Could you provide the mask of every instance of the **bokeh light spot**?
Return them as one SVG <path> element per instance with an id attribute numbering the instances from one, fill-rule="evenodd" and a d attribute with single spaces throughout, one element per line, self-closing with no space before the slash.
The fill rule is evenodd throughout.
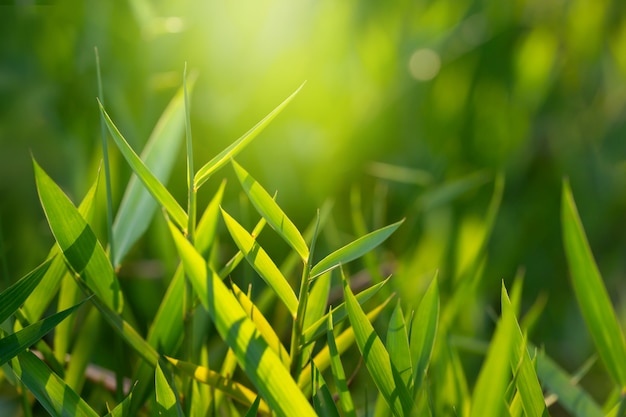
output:
<path id="1" fill-rule="evenodd" d="M 412 55 L 409 61 L 409 70 L 412 77 L 420 81 L 428 81 L 433 79 L 438 74 L 441 67 L 441 60 L 438 53 L 431 49 L 423 48 L 415 51 Z"/>

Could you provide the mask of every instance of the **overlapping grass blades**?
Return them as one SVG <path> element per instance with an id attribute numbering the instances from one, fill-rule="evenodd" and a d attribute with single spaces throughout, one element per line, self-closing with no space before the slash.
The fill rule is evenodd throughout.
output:
<path id="1" fill-rule="evenodd" d="M 48 270 L 53 259 L 49 259 L 23 277 L 14 284 L 5 290 L 0 295 L 0 323 L 4 322 L 7 319 L 23 304 L 36 287 L 37 287 Z"/>
<path id="2" fill-rule="evenodd" d="M 576 208 L 569 182 L 565 179 L 563 186 L 561 212 L 564 244 L 575 294 L 583 316 L 594 342 L 599 355 L 613 381 L 623 389 L 626 388 L 626 346 L 623 334 L 618 322 L 610 300 L 587 240 L 584 229 Z"/>

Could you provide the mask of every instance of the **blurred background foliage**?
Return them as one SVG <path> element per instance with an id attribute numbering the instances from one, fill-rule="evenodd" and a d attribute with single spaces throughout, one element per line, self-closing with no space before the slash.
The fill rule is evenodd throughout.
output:
<path id="1" fill-rule="evenodd" d="M 170 98 L 181 84 L 184 62 L 199 75 L 192 98 L 191 116 L 197 164 L 201 164 L 245 132 L 305 80 L 307 84 L 297 98 L 238 159 L 269 190 L 279 190 L 278 202 L 303 229 L 327 199 L 334 199 L 333 219 L 340 233 L 353 234 L 351 201 L 361 204 L 368 230 L 407 216 L 407 222 L 387 245 L 397 260 L 395 284 L 408 304 L 414 304 L 437 268 L 449 295 L 485 235 L 485 216 L 497 172 L 503 172 L 506 182 L 502 205 L 489 243 L 478 299 L 469 301 L 457 331 L 474 337 L 488 332 L 492 322 L 487 306 L 497 302 L 501 280 L 509 283 L 521 267 L 525 275 L 525 310 L 541 296 L 548 302 L 531 337 L 571 371 L 582 363 L 592 350 L 569 284 L 561 240 L 559 202 L 562 178 L 569 177 L 596 259 L 623 322 L 626 318 L 623 283 L 626 273 L 626 7 L 621 0 L 491 0 L 307 1 L 266 0 L 237 2 L 141 0 L 114 2 L 53 0 L 45 3 L 24 0 L 0 4 L 0 253 L 4 286 L 40 263 L 53 241 L 37 199 L 30 160 L 31 152 L 77 203 L 94 180 L 101 157 L 94 45 L 99 49 L 103 77 L 105 106 L 132 146 L 140 150 Z M 136 260 L 157 258 L 169 244 L 158 221 L 130 256 Z M 130 171 L 115 149 L 112 155 L 115 206 L 119 202 Z M 169 186 L 182 203 L 186 200 L 183 148 Z M 200 197 L 202 208 L 222 178 L 215 178 Z M 230 181 L 231 201 L 237 201 L 238 188 Z"/>

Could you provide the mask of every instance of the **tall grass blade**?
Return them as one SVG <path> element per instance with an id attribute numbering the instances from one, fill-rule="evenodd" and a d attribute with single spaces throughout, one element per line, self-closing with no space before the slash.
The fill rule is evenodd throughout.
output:
<path id="1" fill-rule="evenodd" d="M 226 287 L 219 276 L 208 268 L 205 260 L 174 226 L 170 222 L 170 229 L 186 271 L 203 306 L 209 313 L 220 335 L 234 352 L 241 367 L 269 405 L 271 409 L 281 416 L 315 416 L 314 411 L 285 368 L 280 359 L 265 342 L 254 325 L 248 318 L 234 296 Z"/>
<path id="2" fill-rule="evenodd" d="M 84 303 L 84 301 L 66 310 L 54 314 L 36 323 L 30 325 L 15 333 L 9 335 L 0 339 L 0 366 L 8 361 L 32 345 L 43 337 L 48 333 L 59 323 L 72 313 Z"/>
<path id="3" fill-rule="evenodd" d="M 440 306 L 438 280 L 438 274 L 436 274 L 423 297 L 414 317 L 411 325 L 410 346 L 412 361 L 414 367 L 413 382 L 413 394 L 417 393 L 424 381 L 431 358 L 434 346 L 438 328 Z"/>
<path id="4" fill-rule="evenodd" d="M 344 277 L 344 295 L 351 326 L 353 328 L 357 345 L 372 379 L 387 402 L 395 416 L 409 416 L 414 406 L 412 397 L 400 374 L 392 362 L 390 357 L 382 342 L 375 332 L 373 328 L 352 292 Z"/>
<path id="5" fill-rule="evenodd" d="M 170 176 L 181 144 L 185 113 L 184 109 L 183 88 L 181 87 L 170 101 L 154 128 L 141 154 L 141 160 L 158 181 L 165 184 Z M 154 215 L 157 205 L 154 198 L 135 173 L 130 180 L 122 198 L 113 226 L 113 239 L 116 249 L 115 254 L 112 258 L 113 265 L 117 267 L 121 262 L 132 246 L 147 229 Z M 188 85 L 189 91 L 193 90 L 195 77 L 191 76 Z"/>
<path id="6" fill-rule="evenodd" d="M 404 220 L 400 221 L 384 227 L 359 238 L 325 257 L 312 268 L 309 277 L 314 278 L 318 276 L 322 273 L 358 258 L 378 246 L 384 241 L 402 224 Z"/>
<path id="7" fill-rule="evenodd" d="M 339 400 L 339 405 L 345 417 L 357 417 L 356 412 L 352 398 L 348 388 L 347 381 L 335 339 L 333 327 L 333 322 L 332 313 L 328 315 L 327 326 L 327 345 L 329 350 L 332 372 L 338 392 Z"/>
<path id="8" fill-rule="evenodd" d="M 387 331 L 386 346 L 392 363 L 395 367 L 400 375 L 404 384 L 410 389 L 413 385 L 413 367 L 409 344 L 409 339 L 403 312 L 400 303 L 399 299 L 390 318 Z"/>
<path id="9" fill-rule="evenodd" d="M 188 217 L 184 210 L 155 175 L 138 156 L 119 131 L 105 110 L 102 104 L 98 103 L 110 133 L 118 148 L 134 172 L 158 203 L 165 208 L 173 220 L 183 229 L 187 228 Z"/>
<path id="10" fill-rule="evenodd" d="M 320 371 L 316 368 L 314 363 L 310 363 L 310 367 L 312 368 L 314 393 L 312 399 L 313 405 L 316 412 L 319 417 L 340 417 L 339 413 L 335 404 L 331 393 Z"/>
<path id="11" fill-rule="evenodd" d="M 258 413 L 260 401 L 261 401 L 261 397 L 257 396 L 255 400 L 248 410 L 244 416 L 245 417 L 256 417 Z"/>
<path id="12" fill-rule="evenodd" d="M 230 159 L 234 157 L 250 143 L 288 104 L 297 94 L 304 85 L 303 83 L 300 87 L 264 118 L 241 137 L 234 142 L 199 169 L 194 178 L 194 188 L 198 189 L 209 179 L 211 175 L 225 165 Z"/>
<path id="13" fill-rule="evenodd" d="M 222 209 L 222 215 L 229 232 L 237 246 L 244 255 L 250 264 L 270 287 L 272 288 L 287 307 L 292 316 L 295 317 L 298 305 L 298 301 L 293 290 L 278 268 L 260 245 L 256 242 L 255 238 L 246 231 L 238 222 Z"/>
<path id="14" fill-rule="evenodd" d="M 23 277 L 0 294 L 0 324 L 8 318 L 22 305 L 33 291 L 39 284 L 51 265 L 53 259 L 49 259 Z"/>
<path id="15" fill-rule="evenodd" d="M 68 262 L 89 288 L 112 309 L 118 312 L 123 311 L 123 296 L 116 276 L 104 250 L 90 227 L 69 199 L 58 186 L 33 159 L 37 188 L 41 203 L 52 231 Z"/>
<path id="16" fill-rule="evenodd" d="M 25 351 L 18 355 L 17 360 L 12 361 L 12 368 L 17 376 L 49 414 L 54 416 L 67 417 L 83 416 L 86 417 L 98 417 L 97 413 L 57 375 L 50 370 L 43 361 L 38 358 L 35 354 L 29 351 Z"/>
<path id="17" fill-rule="evenodd" d="M 296 227 L 278 205 L 268 192 L 243 168 L 235 161 L 231 161 L 236 174 L 245 192 L 253 205 L 260 214 L 266 219 L 268 223 L 286 242 L 290 246 L 298 253 L 303 262 L 307 262 L 309 255 L 309 249 L 304 239 Z"/>
<path id="18" fill-rule="evenodd" d="M 561 214 L 562 218 L 563 239 L 571 276 L 573 288 L 583 316 L 599 354 L 608 372 L 615 382 L 622 388 L 626 388 L 626 344 L 610 300 L 587 240 L 583 226 L 577 211 L 570 186 L 566 179 L 563 186 Z"/>
<path id="19" fill-rule="evenodd" d="M 161 368 L 160 364 L 157 363 L 155 374 L 155 391 L 158 416 L 171 417 L 182 417 L 183 415 L 182 410 L 175 394 Z"/>

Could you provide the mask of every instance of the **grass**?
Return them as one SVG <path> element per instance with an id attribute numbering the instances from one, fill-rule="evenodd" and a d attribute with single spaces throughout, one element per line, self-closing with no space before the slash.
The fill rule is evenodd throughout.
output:
<path id="1" fill-rule="evenodd" d="M 129 182 L 117 213 L 112 213 L 108 158 L 104 140 L 109 234 L 107 246 L 92 228 L 99 176 L 78 208 L 33 157 L 34 176 L 39 199 L 55 241 L 47 259 L 0 294 L 0 378 L 20 397 L 22 415 L 100 415 L 123 416 L 146 415 L 406 416 L 420 415 L 499 416 L 548 416 L 555 402 L 575 416 L 623 416 L 626 405 L 626 346 L 621 328 L 588 244 L 569 183 L 564 180 L 561 216 L 564 246 L 576 298 L 600 360 L 615 392 L 599 403 L 550 357 L 528 340 L 528 324 L 536 321 L 537 309 L 520 318 L 521 278 L 509 290 L 502 284 L 499 316 L 490 342 L 471 335 L 465 345 L 454 337 L 453 325 L 468 302 L 476 302 L 488 243 L 505 187 L 503 175 L 494 176 L 494 194 L 486 212 L 484 239 L 457 277 L 452 292 L 442 292 L 438 273 L 410 284 L 419 289 L 419 303 L 413 303 L 393 292 L 402 287 L 393 279 L 381 279 L 379 249 L 403 225 L 404 219 L 369 230 L 358 190 L 351 193 L 353 223 L 358 235 L 325 254 L 317 245 L 322 233 L 334 234 L 328 205 L 318 211 L 309 227 L 300 228 L 281 207 L 277 195 L 272 196 L 235 158 L 297 95 L 302 86 L 240 138 L 195 171 L 188 98 L 194 84 L 185 80 L 160 119 L 141 154 L 133 150 L 99 100 L 103 125 L 135 175 Z M 163 216 L 163 238 L 170 242 L 171 256 L 180 261 L 172 276 L 163 278 L 167 288 L 147 329 L 142 329 L 117 274 L 133 246 L 145 234 L 153 216 Z M 225 182 L 218 186 L 205 210 L 196 207 L 198 190 L 227 166 L 233 169 L 243 196 L 259 220 L 253 229 L 224 203 Z M 100 332 L 108 335 L 118 360 L 111 362 L 116 382 L 113 392 L 96 381 L 85 381 Z M 171 173 L 175 154 L 186 135 L 187 207 L 181 206 L 165 185 Z M 483 172 L 431 192 L 416 203 L 417 208 L 440 204 L 492 178 Z M 291 252 L 286 259 L 276 259 L 257 239 L 261 233 L 275 233 Z M 468 375 L 461 357 L 471 344 L 485 355 L 476 378 Z M 357 277 L 348 270 L 360 258 L 371 273 L 365 288 L 353 289 Z M 251 290 L 237 286 L 244 263 L 260 277 Z M 365 387 L 350 376 L 354 369 L 358 379 L 372 382 Z M 340 290 L 340 298 L 331 301 L 332 290 Z"/>

